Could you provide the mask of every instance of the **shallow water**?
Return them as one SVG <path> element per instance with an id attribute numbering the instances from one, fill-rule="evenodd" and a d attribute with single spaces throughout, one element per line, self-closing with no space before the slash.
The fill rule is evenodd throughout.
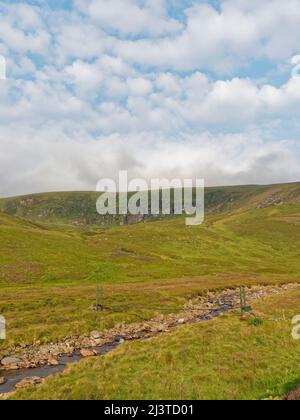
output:
<path id="1" fill-rule="evenodd" d="M 71 365 L 83 359 L 83 357 L 78 353 L 68 356 L 65 355 L 58 358 L 59 364 L 58 366 L 44 366 L 31 369 L 21 369 L 16 371 L 12 371 L 2 372 L 0 376 L 6 378 L 6 383 L 0 386 L 0 394 L 4 394 L 15 390 L 15 386 L 21 381 L 26 378 L 35 377 L 46 378 L 60 372 L 63 372 L 68 365 Z M 96 350 L 99 356 L 105 355 L 113 350 L 118 347 L 122 342 L 118 341 L 113 344 L 94 348 L 93 350 Z"/>

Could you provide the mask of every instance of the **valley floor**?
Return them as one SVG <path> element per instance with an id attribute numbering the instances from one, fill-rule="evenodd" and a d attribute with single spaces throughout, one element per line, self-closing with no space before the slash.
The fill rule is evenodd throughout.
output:
<path id="1" fill-rule="evenodd" d="M 7 320 L 7 339 L 0 342 L 0 361 L 8 355 L 12 356 L 21 349 L 54 344 L 71 337 L 112 329 L 118 326 L 147 321 L 158 315 L 178 314 L 187 301 L 218 291 L 241 286 L 266 285 L 280 285 L 300 282 L 300 184 L 283 186 L 231 188 L 208 192 L 208 212 L 204 225 L 189 229 L 182 218 L 173 217 L 158 221 L 126 226 L 81 225 L 86 213 L 82 195 L 68 193 L 69 207 L 65 208 L 65 194 L 2 201 L 0 219 L 0 314 Z M 48 380 L 40 388 L 18 392 L 16 397 L 73 399 L 71 398 L 143 398 L 232 399 L 280 397 L 300 384 L 300 342 L 291 338 L 291 319 L 300 313 L 300 291 L 288 291 L 254 305 L 259 314 L 257 320 L 240 320 L 238 313 L 231 313 L 205 324 L 189 325 L 148 341 L 127 343 L 105 358 L 83 361 L 57 377 Z M 95 312 L 96 290 L 99 285 L 98 302 L 105 307 L 103 311 Z M 93 196 L 89 202 L 91 220 L 95 205 Z M 62 208 L 69 217 L 60 219 Z M 73 218 L 78 221 L 80 215 L 80 222 L 75 227 Z"/>
<path id="2" fill-rule="evenodd" d="M 127 323 L 150 318 L 161 309 L 166 313 L 171 313 L 179 309 L 189 297 L 215 290 L 243 285 L 266 284 L 283 284 L 299 280 L 300 206 L 296 204 L 274 208 L 258 209 L 231 215 L 209 216 L 204 225 L 189 230 L 181 219 L 156 222 L 89 232 L 71 228 L 34 226 L 23 220 L 0 215 L 0 314 L 7 319 L 7 340 L 0 342 L 0 355 L 17 345 L 41 344 L 59 340 L 69 335 L 86 333 L 95 329 L 111 328 L 119 322 Z M 110 309 L 96 314 L 93 308 L 96 302 L 96 288 L 100 284 L 101 289 L 100 303 Z"/>
<path id="3" fill-rule="evenodd" d="M 255 317 L 241 318 L 239 312 L 229 313 L 208 322 L 180 327 L 166 334 L 144 341 L 129 342 L 104 357 L 88 359 L 68 368 L 65 372 L 49 379 L 41 386 L 17 392 L 12 398 L 19 399 L 204 399 L 249 399 L 282 398 L 300 384 L 300 341 L 293 339 L 291 319 L 300 313 L 300 288 L 279 293 L 265 298 L 254 304 Z"/>

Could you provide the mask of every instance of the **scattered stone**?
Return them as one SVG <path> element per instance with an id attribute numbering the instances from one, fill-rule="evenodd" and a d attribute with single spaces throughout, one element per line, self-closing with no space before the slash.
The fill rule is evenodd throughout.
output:
<path id="1" fill-rule="evenodd" d="M 88 338 L 84 338 L 81 343 L 81 347 L 82 346 L 85 348 L 89 348 L 91 345 L 91 340 Z"/>
<path id="2" fill-rule="evenodd" d="M 39 377 L 27 377 L 29 378 L 25 378 L 20 382 L 16 385 L 16 386 L 17 389 L 21 389 L 29 387 L 32 387 L 38 385 L 42 383 L 42 379 Z"/>
<path id="3" fill-rule="evenodd" d="M 80 353 L 82 357 L 86 358 L 87 357 L 93 357 L 97 355 L 97 352 L 93 351 L 95 350 L 87 349 L 81 349 Z"/>
<path id="4" fill-rule="evenodd" d="M 59 365 L 59 361 L 57 359 L 53 358 L 51 359 L 49 359 L 48 362 L 48 366 L 57 366 Z"/>
<path id="5" fill-rule="evenodd" d="M 223 292 L 211 292 L 204 295 L 194 296 L 185 304 L 181 313 L 162 315 L 157 314 L 150 320 L 144 323 L 139 322 L 132 324 L 120 323 L 110 330 L 97 331 L 79 336 L 71 336 L 63 340 L 59 343 L 51 343 L 41 346 L 39 342 L 35 342 L 31 345 L 22 344 L 9 351 L 2 351 L 0 355 L 0 371 L 17 370 L 21 368 L 32 368 L 46 366 L 49 364 L 56 366 L 61 355 L 65 355 L 72 356 L 80 351 L 81 357 L 90 357 L 98 355 L 94 348 L 115 343 L 120 338 L 130 340 L 150 338 L 164 332 L 165 333 L 169 332 L 171 327 L 174 327 L 191 322 L 211 319 L 213 311 L 216 311 L 216 316 L 222 314 L 217 310 L 224 306 L 226 310 L 238 309 L 240 306 L 240 290 L 236 288 L 221 291 Z M 247 303 L 251 304 L 259 299 L 279 294 L 285 291 L 299 289 L 299 284 L 295 283 L 278 286 L 255 286 L 246 288 L 247 296 Z M 252 315 L 246 315 L 245 319 Z M 10 357 L 12 353 L 15 357 Z"/>
<path id="6" fill-rule="evenodd" d="M 92 339 L 93 338 L 94 340 L 98 340 L 102 338 L 102 334 L 101 333 L 97 331 L 93 331 L 90 335 Z"/>
<path id="7" fill-rule="evenodd" d="M 168 330 L 168 326 L 163 324 L 157 326 L 157 331 L 160 332 L 167 332 Z"/>
<path id="8" fill-rule="evenodd" d="M 7 357 L 3 359 L 2 358 L 1 363 L 3 366 L 11 368 L 11 366 L 15 366 L 21 363 L 21 360 L 17 358 L 13 357 Z"/>
<path id="9" fill-rule="evenodd" d="M 14 371 L 16 371 L 20 369 L 20 366 L 18 365 L 7 365 L 5 368 L 5 370 Z"/>
<path id="10" fill-rule="evenodd" d="M 35 362 L 30 362 L 32 363 L 28 363 L 25 368 L 29 369 L 33 369 L 38 367 L 38 364 Z"/>
<path id="11" fill-rule="evenodd" d="M 95 346 L 102 346 L 106 344 L 106 341 L 105 340 L 101 338 L 102 339 L 96 339 L 95 342 Z"/>
<path id="12" fill-rule="evenodd" d="M 6 378 L 2 377 L 0 377 L 0 385 L 2 385 L 6 383 L 7 382 Z"/>

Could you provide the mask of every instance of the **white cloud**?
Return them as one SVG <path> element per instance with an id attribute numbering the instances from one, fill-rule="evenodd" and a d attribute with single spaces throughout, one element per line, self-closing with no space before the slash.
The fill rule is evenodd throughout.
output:
<path id="1" fill-rule="evenodd" d="M 244 133 L 213 136 L 205 133 L 184 137 L 179 141 L 175 142 L 156 133 L 154 141 L 153 134 L 143 133 L 121 136 L 117 134 L 95 140 L 82 131 L 68 135 L 55 126 L 48 126 L 38 132 L 31 132 L 29 137 L 28 129 L 21 125 L 16 129 L 12 127 L 1 132 L 0 139 L 1 144 L 0 163 L 1 195 L 8 195 L 12 193 L 18 193 L 68 189 L 94 189 L 99 178 L 106 177 L 115 177 L 119 169 L 129 169 L 131 176 L 156 177 L 204 177 L 208 184 L 227 184 L 290 181 L 300 176 L 300 170 L 297 160 L 293 154 L 289 142 L 267 142 L 256 133 Z M 8 140 L 12 134 L 17 138 L 13 144 Z M 18 168 L 13 173 L 10 168 Z"/>
<path id="2" fill-rule="evenodd" d="M 84 59 L 99 57 L 106 49 L 108 40 L 106 35 L 98 28 L 88 22 L 84 22 L 80 19 L 76 18 L 70 23 L 65 22 L 56 29 L 55 42 L 55 47 L 53 51 L 54 57 L 51 59 L 57 60 L 57 64 L 66 62 L 70 57 L 74 57 Z"/>
<path id="3" fill-rule="evenodd" d="M 20 53 L 41 53 L 45 54 L 49 50 L 50 42 L 50 36 L 43 24 L 42 18 L 39 16 L 38 9 L 24 4 L 14 5 L 7 7 L 4 3 L 0 8 L 0 40 L 7 48 L 9 50 Z"/>
<path id="4" fill-rule="evenodd" d="M 103 79 L 103 75 L 100 69 L 96 65 L 92 65 L 79 60 L 78 60 L 71 65 L 65 68 L 66 77 L 69 79 L 68 82 L 74 85 L 76 90 L 80 96 L 86 94 L 90 95 L 99 92 Z"/>
<path id="5" fill-rule="evenodd" d="M 290 0 L 284 3 L 278 0 L 223 0 L 218 10 L 204 1 L 195 1 L 193 6 L 180 11 L 183 19 L 171 17 L 168 7 L 175 2 L 164 0 L 76 0 L 73 10 L 50 10 L 42 0 L 37 7 L 20 3 L 0 5 L 0 53 L 7 57 L 8 79 L 0 82 L 0 195 L 44 190 L 93 188 L 100 176 L 113 176 L 119 168 L 131 168 L 133 175 L 146 176 L 204 176 L 209 184 L 289 181 L 299 177 L 299 151 L 296 141 L 300 132 L 300 78 L 295 74 L 284 81 L 268 80 L 268 73 L 260 80 L 246 75 L 246 66 L 256 60 L 263 60 L 262 66 L 276 68 L 278 63 L 294 66 L 298 65 L 300 38 L 300 0 Z M 243 75 L 238 72 L 243 65 Z"/>
<path id="6" fill-rule="evenodd" d="M 178 34 L 162 37 L 158 40 L 147 39 L 129 40 L 122 40 L 115 43 L 114 48 L 117 54 L 132 62 L 148 66 L 162 67 L 179 70 L 210 69 L 221 72 L 228 72 L 238 67 L 248 64 L 251 60 L 264 58 L 272 60 L 284 60 L 289 58 L 293 53 L 299 49 L 300 41 L 300 0 L 290 0 L 286 3 L 279 0 L 270 0 L 266 1 L 256 0 L 250 2 L 242 0 L 223 0 L 220 11 L 207 4 L 196 4 L 186 11 L 186 20 L 184 29 Z"/>
<path id="7" fill-rule="evenodd" d="M 127 82 L 128 90 L 128 94 L 134 96 L 145 96 L 149 94 L 152 90 L 152 85 L 150 81 L 144 78 L 140 77 L 138 78 L 132 79 L 128 79 Z"/>
<path id="8" fill-rule="evenodd" d="M 115 132 L 117 128 L 126 133 L 131 130 L 157 130 L 172 135 L 187 132 L 191 129 L 209 129 L 213 127 L 217 131 L 237 129 L 244 130 L 247 126 L 266 122 L 271 118 L 285 118 L 289 116 L 299 117 L 300 103 L 300 77 L 293 77 L 281 86 L 262 84 L 247 78 L 238 78 L 212 81 L 204 73 L 196 72 L 188 76 L 183 76 L 166 73 L 140 73 L 112 57 L 106 55 L 93 62 L 77 60 L 58 71 L 52 67 L 45 67 L 44 71 L 36 71 L 31 62 L 25 60 L 26 72 L 32 70 L 36 72 L 36 80 L 8 80 L 3 87 L 3 96 L 0 100 L 2 111 L 0 118 L 3 122 L 19 117 L 29 119 L 32 125 L 37 127 L 50 119 L 55 119 L 59 124 L 63 124 L 65 116 L 77 120 L 79 114 L 84 118 L 83 125 L 94 131 Z M 105 122 L 102 112 L 107 103 L 111 103 L 105 113 Z M 15 71 L 16 75 L 20 70 L 20 66 Z M 121 118 L 122 124 L 118 125 Z M 128 123 L 124 122 L 127 117 Z"/>
<path id="9" fill-rule="evenodd" d="M 105 29 L 125 35 L 149 35 L 158 36 L 176 32 L 181 29 L 181 23 L 168 16 L 164 7 L 165 3 L 163 0 L 147 1 L 142 5 L 140 1 L 136 0 L 85 0 L 76 2 L 79 9 L 87 14 L 91 19 L 99 24 Z"/>

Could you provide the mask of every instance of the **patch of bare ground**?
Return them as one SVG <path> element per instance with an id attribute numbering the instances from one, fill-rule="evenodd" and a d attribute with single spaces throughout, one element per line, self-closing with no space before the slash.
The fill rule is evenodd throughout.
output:
<path id="1" fill-rule="evenodd" d="M 299 387 L 286 396 L 285 400 L 288 401 L 300 401 L 300 387 Z"/>

